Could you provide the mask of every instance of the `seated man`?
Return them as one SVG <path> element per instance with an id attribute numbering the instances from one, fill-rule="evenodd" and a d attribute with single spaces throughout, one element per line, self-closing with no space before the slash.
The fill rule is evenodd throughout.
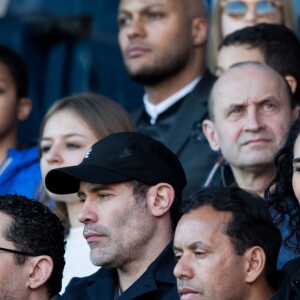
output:
<path id="1" fill-rule="evenodd" d="M 0 197 L 0 253 L 1 257 L 0 280 L 0 299 L 44 300 L 55 299 L 55 296 L 60 292 L 63 270 L 65 264 L 64 257 L 65 250 L 64 233 L 64 228 L 57 216 L 41 203 L 34 201 L 22 196 L 6 194 Z"/>
<path id="2" fill-rule="evenodd" d="M 242 300 L 269 300 L 278 288 L 279 279 L 276 268 L 277 257 L 281 243 L 281 236 L 279 231 L 273 223 L 272 219 L 261 198 L 237 187 L 224 188 L 220 187 L 212 187 L 201 191 L 183 205 L 183 215 L 176 228 L 174 242 L 174 251 L 178 261 L 174 271 L 177 280 L 178 290 L 182 299 L 231 300 L 235 299 Z"/>
<path id="3" fill-rule="evenodd" d="M 79 166 L 68 167 L 51 170 L 46 176 L 45 183 L 48 190 L 56 194 L 68 194 L 77 192 L 83 206 L 79 214 L 79 219 L 84 225 L 84 235 L 91 249 L 90 256 L 93 264 L 103 267 L 93 275 L 82 278 L 74 278 L 70 282 L 61 298 L 76 300 L 93 299 L 97 300 L 106 299 L 120 299 L 153 300 L 157 299 L 172 300 L 179 299 L 173 269 L 175 265 L 175 259 L 172 249 L 173 230 L 177 222 L 178 216 L 177 209 L 186 180 L 184 170 L 175 155 L 169 149 L 159 142 L 147 136 L 133 132 L 126 132 L 113 134 L 100 140 L 92 146 Z"/>
<path id="4" fill-rule="evenodd" d="M 203 125 L 203 130 L 213 150 L 220 151 L 226 161 L 218 162 L 209 175 L 204 186 L 228 186 L 235 184 L 241 188 L 255 192 L 263 197 L 266 188 L 275 175 L 273 156 L 287 133 L 292 123 L 298 116 L 299 107 L 296 106 L 289 87 L 285 80 L 274 70 L 268 66 L 254 62 L 244 62 L 233 66 L 220 76 L 214 85 L 209 100 L 208 108 L 210 119 L 204 120 Z M 278 262 L 280 268 L 288 261 L 298 256 L 299 252 L 287 246 L 283 243 Z M 277 223 L 280 228 L 283 238 L 286 239 L 292 231 L 289 222 L 289 216 Z"/>

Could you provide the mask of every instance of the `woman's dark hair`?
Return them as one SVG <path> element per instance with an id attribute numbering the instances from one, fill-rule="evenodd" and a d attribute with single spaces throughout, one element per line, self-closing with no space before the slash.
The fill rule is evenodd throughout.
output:
<path id="1" fill-rule="evenodd" d="M 292 249 L 295 252 L 300 252 L 300 244 L 298 241 L 298 235 L 300 239 L 300 207 L 292 186 L 294 149 L 295 143 L 300 133 L 300 118 L 298 118 L 291 127 L 287 135 L 284 145 L 277 152 L 274 159 L 276 172 L 275 176 L 266 189 L 265 196 L 268 206 L 274 209 L 276 213 L 274 216 L 274 221 L 276 225 L 282 223 L 287 214 L 289 218 L 289 235 L 284 239 L 283 244 L 286 248 Z"/>

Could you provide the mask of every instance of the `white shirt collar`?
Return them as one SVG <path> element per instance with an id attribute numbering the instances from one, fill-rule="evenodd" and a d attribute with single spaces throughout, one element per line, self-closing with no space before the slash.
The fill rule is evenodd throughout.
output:
<path id="1" fill-rule="evenodd" d="M 151 118 L 151 124 L 155 124 L 157 117 L 181 99 L 189 93 L 191 92 L 201 79 L 201 76 L 199 76 L 190 83 L 169 97 L 158 104 L 155 104 L 157 105 L 151 103 L 148 98 L 148 94 L 145 94 L 143 98 L 145 109 L 147 113 Z"/>

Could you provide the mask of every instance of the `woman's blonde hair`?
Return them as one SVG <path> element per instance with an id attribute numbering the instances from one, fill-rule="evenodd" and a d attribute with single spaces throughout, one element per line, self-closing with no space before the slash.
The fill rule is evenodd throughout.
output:
<path id="1" fill-rule="evenodd" d="M 207 53 L 207 62 L 208 66 L 212 73 L 215 73 L 217 56 L 218 52 L 218 48 L 223 39 L 221 27 L 221 6 L 220 4 L 222 0 L 214 0 L 213 3 L 211 15 L 209 35 L 208 34 Z M 287 26 L 290 29 L 297 34 L 298 30 L 296 21 L 296 17 L 294 11 L 293 4 L 292 0 L 282 0 L 283 21 L 283 25 Z"/>
<path id="2" fill-rule="evenodd" d="M 112 100 L 98 94 L 89 92 L 85 93 L 77 94 L 57 100 L 49 109 L 42 120 L 40 128 L 40 139 L 42 138 L 45 126 L 49 119 L 58 112 L 65 110 L 72 111 L 86 123 L 95 135 L 100 139 L 114 133 L 129 131 L 134 131 L 134 126 L 127 112 L 122 107 Z M 67 234 L 70 226 L 66 205 L 64 202 L 55 201 L 53 210 L 63 222 L 66 228 Z M 40 198 L 39 200 L 48 206 L 53 206 L 53 201 L 49 198 L 45 192 L 44 187 L 41 187 L 40 192 Z M 41 156 L 41 150 L 40 152 L 40 158 Z"/>

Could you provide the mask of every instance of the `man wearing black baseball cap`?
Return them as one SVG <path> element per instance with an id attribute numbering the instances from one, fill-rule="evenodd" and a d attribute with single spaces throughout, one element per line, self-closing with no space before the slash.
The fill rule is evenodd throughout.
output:
<path id="1" fill-rule="evenodd" d="M 186 184 L 185 174 L 181 165 L 176 157 L 167 147 L 151 138 L 138 133 L 130 132 L 113 134 L 99 141 L 92 146 L 81 163 L 77 166 L 63 168 L 51 170 L 45 178 L 45 183 L 48 190 L 57 194 L 67 194 L 77 192 L 83 205 L 78 218 L 84 225 L 84 235 L 91 249 L 90 257 L 93 263 L 98 266 L 103 266 L 100 270 L 88 277 L 72 279 L 63 295 L 63 299 L 98 299 L 166 299 L 174 300 L 179 299 L 173 270 L 176 263 L 172 249 L 173 230 L 177 221 L 177 209 L 183 188 Z"/>

